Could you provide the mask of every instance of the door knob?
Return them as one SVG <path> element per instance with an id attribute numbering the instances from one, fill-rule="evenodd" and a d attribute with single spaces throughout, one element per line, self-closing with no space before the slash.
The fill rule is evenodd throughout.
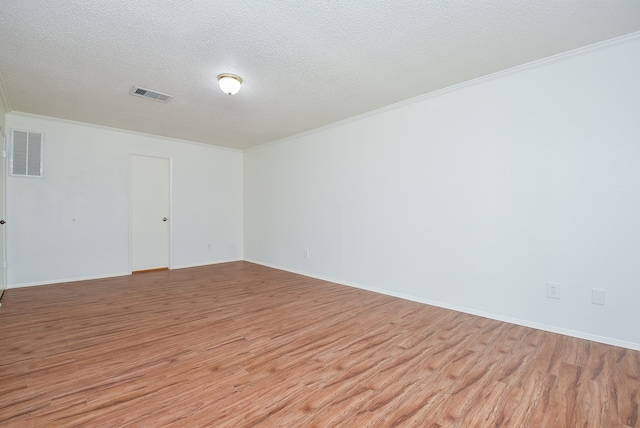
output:
<path id="1" fill-rule="evenodd" d="M 162 221 L 163 220 L 165 223 L 167 221 L 167 217 L 163 217 Z"/>
<path id="2" fill-rule="evenodd" d="M 6 223 L 5 220 L 0 220 L 0 225 L 4 225 Z"/>

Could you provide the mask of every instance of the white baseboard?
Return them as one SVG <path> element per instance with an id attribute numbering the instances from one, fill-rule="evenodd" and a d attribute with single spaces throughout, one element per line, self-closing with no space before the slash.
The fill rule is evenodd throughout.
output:
<path id="1" fill-rule="evenodd" d="M 235 262 L 240 261 L 244 261 L 241 259 L 234 259 L 230 260 L 226 260 L 196 264 L 180 265 L 172 266 L 171 268 L 172 270 L 177 269 L 181 269 L 197 267 L 216 265 L 218 264 Z"/>
<path id="2" fill-rule="evenodd" d="M 93 276 L 71 278 L 50 280 L 45 281 L 11 284 L 7 286 L 8 289 L 17 288 L 21 288 L 35 286 L 55 284 L 70 282 L 84 281 L 87 280 L 101 279 L 131 275 L 131 272 L 123 272 L 121 273 L 117 273 Z M 212 265 L 237 261 L 242 261 L 239 259 L 233 259 L 235 260 L 222 261 L 218 261 L 211 263 L 172 266 L 170 269 L 179 269 Z"/>
<path id="3" fill-rule="evenodd" d="M 305 272 L 294 270 L 257 261 L 247 259 L 246 261 L 268 267 L 285 271 L 338 284 L 361 289 L 407 300 L 478 316 L 482 317 L 549 332 L 625 348 L 640 351 L 640 343 L 629 342 L 617 339 L 545 324 L 483 311 L 422 298 L 375 287 L 371 287 L 356 283 L 347 282 L 330 278 L 322 277 Z"/>
<path id="4" fill-rule="evenodd" d="M 90 280 L 101 279 L 131 275 L 131 272 L 127 272 L 123 273 L 115 273 L 103 275 L 92 276 L 82 277 L 78 277 L 63 279 L 49 280 L 45 281 L 24 283 L 12 284 L 8 285 L 8 289 L 21 288 L 35 286 L 55 284 L 70 282 L 74 282 Z"/>

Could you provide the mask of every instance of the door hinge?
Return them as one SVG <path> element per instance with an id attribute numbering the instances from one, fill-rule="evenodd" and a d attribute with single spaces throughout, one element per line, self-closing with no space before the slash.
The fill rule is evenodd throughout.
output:
<path id="1" fill-rule="evenodd" d="M 7 266 L 7 261 L 5 261 L 7 260 L 3 261 L 3 266 L 6 270 Z"/>
<path id="2" fill-rule="evenodd" d="M 5 158 L 7 157 L 7 152 L 8 151 L 4 150 L 2 152 L 2 157 Z"/>

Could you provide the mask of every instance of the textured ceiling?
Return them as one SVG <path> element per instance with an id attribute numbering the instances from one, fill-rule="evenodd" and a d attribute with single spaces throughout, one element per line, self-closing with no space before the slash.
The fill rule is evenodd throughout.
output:
<path id="1" fill-rule="evenodd" d="M 640 31 L 640 1 L 634 0 L 413 0 L 325 1 L 268 0 L 0 0 L 0 75 L 10 110 L 97 124 L 241 149 L 293 135 L 464 81 L 594 43 Z M 230 97 L 218 90 L 216 76 L 224 71 L 240 75 L 245 82 L 239 94 Z M 175 96 L 166 104 L 128 95 L 133 84 Z"/>

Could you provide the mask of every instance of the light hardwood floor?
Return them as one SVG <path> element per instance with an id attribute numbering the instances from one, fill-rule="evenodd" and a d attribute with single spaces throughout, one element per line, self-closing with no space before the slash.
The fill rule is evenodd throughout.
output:
<path id="1" fill-rule="evenodd" d="M 450 311 L 288 273 L 244 262 L 143 274 L 126 277 L 7 290 L 0 311 L 0 418 L 1 427 L 120 427 L 125 426 L 148 427 L 380 427 L 403 426 L 428 427 L 639 427 L 638 406 L 640 399 L 640 352 L 600 344 Z"/>

